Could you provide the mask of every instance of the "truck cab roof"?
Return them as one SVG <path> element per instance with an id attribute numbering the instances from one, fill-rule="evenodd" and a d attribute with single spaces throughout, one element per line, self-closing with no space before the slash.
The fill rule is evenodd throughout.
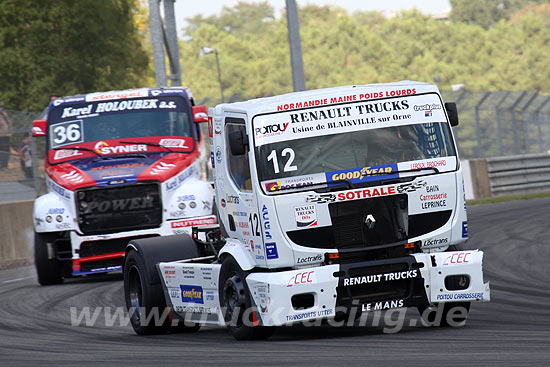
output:
<path id="1" fill-rule="evenodd" d="M 437 86 L 424 82 L 404 80 L 398 82 L 360 85 L 352 85 L 296 92 L 289 93 L 276 96 L 259 98 L 241 102 L 221 104 L 214 109 L 214 114 L 220 114 L 222 110 L 248 113 L 252 115 L 321 106 L 339 103 L 358 101 L 364 100 L 365 101 L 376 99 L 418 94 L 432 92 L 439 92 Z"/>
<path id="2" fill-rule="evenodd" d="M 148 97 L 164 95 L 180 95 L 190 100 L 192 105 L 194 105 L 194 97 L 190 88 L 182 86 L 180 87 L 152 88 L 144 88 L 121 90 L 116 90 L 100 92 L 94 92 L 86 94 L 80 94 L 61 97 L 51 101 L 48 107 L 48 111 L 58 106 L 65 104 L 71 104 L 85 102 L 105 100 L 113 100 L 140 97 Z"/>

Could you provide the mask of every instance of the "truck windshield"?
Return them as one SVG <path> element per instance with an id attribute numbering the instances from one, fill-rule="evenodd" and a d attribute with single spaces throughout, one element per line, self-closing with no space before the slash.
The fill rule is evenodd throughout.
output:
<path id="1" fill-rule="evenodd" d="M 255 153 L 259 179 L 265 192 L 270 193 L 286 190 L 298 190 L 302 186 L 311 190 L 312 184 L 345 181 L 353 184 L 412 175 L 410 171 L 430 170 L 429 174 L 456 169 L 456 156 L 449 128 L 439 100 L 428 99 L 426 104 L 426 96 L 412 96 L 389 102 L 385 107 L 392 110 L 384 112 L 384 102 L 380 102 L 380 113 L 373 107 L 374 114 L 360 113 L 371 109 L 368 104 L 344 105 L 319 109 L 312 114 L 306 112 L 288 113 L 281 119 L 270 118 L 260 126 L 255 125 Z M 371 107 L 377 102 L 370 102 Z"/>
<path id="2" fill-rule="evenodd" d="M 72 105 L 63 104 L 53 109 L 48 118 L 48 144 L 50 149 L 58 148 L 80 143 L 94 142 L 115 139 L 125 139 L 149 137 L 193 137 L 194 133 L 191 121 L 188 103 L 183 98 L 176 96 L 159 96 L 161 97 L 103 101 L 85 102 Z M 172 150 L 179 147 L 171 146 Z"/>

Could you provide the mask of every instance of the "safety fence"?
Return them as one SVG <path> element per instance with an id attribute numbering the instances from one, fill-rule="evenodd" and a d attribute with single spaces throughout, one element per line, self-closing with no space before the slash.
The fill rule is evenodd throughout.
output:
<path id="1" fill-rule="evenodd" d="M 527 155 L 522 155 L 503 157 L 487 158 L 487 169 L 491 193 L 492 196 L 500 195 L 532 193 L 550 191 L 550 154 L 529 154 Z"/>
<path id="2" fill-rule="evenodd" d="M 487 158 L 514 154 L 517 155 L 535 153 L 544 153 L 550 151 L 550 96 L 545 96 L 535 92 L 519 91 L 505 91 L 497 92 L 461 90 L 457 91 L 441 91 L 445 101 L 453 101 L 457 103 L 460 121 L 459 126 L 453 128 L 458 146 L 461 158 Z"/>

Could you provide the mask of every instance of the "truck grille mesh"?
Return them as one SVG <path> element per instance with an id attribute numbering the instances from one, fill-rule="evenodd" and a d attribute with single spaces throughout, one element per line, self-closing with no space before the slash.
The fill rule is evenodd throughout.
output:
<path id="1" fill-rule="evenodd" d="M 75 197 L 79 224 L 81 232 L 86 235 L 97 234 L 105 234 L 123 231 L 153 228 L 158 227 L 162 220 L 162 204 L 159 191 L 159 185 L 155 183 L 146 183 L 126 186 L 109 188 L 88 188 L 77 190 Z"/>

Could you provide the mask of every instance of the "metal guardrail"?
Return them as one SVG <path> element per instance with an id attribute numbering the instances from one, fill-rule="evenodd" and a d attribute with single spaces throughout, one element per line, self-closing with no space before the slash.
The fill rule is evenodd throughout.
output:
<path id="1" fill-rule="evenodd" d="M 502 157 L 487 158 L 487 168 L 491 191 L 491 196 L 501 195 L 520 194 L 550 191 L 550 154 L 544 153 L 538 154 L 531 154 Z"/>

